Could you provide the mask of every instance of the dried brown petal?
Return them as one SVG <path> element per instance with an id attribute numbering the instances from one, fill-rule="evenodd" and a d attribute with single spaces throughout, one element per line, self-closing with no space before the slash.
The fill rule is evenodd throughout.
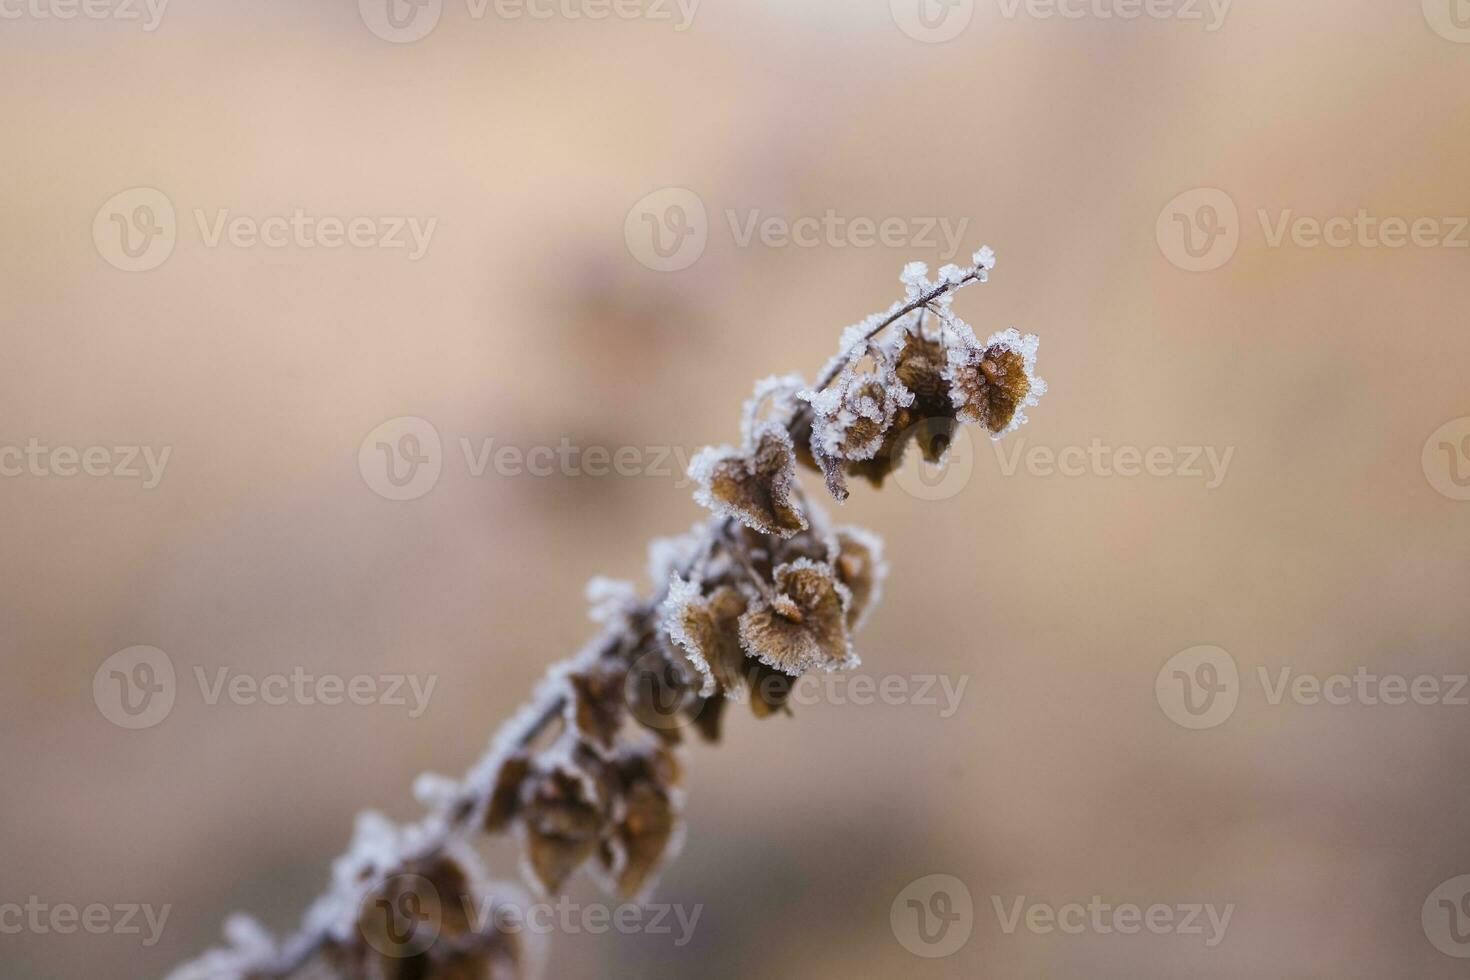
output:
<path id="1" fill-rule="evenodd" d="M 518 936 L 498 931 L 495 920 L 482 923 L 474 917 L 484 898 L 475 886 L 475 878 L 454 856 L 442 854 L 407 864 L 387 878 L 361 901 L 356 944 L 329 943 L 309 969 L 323 968 L 326 976 L 349 976 L 382 980 L 511 980 L 520 975 L 522 947 Z"/>
<path id="2" fill-rule="evenodd" d="M 689 707 L 696 696 L 693 689 L 699 682 L 698 672 L 681 649 L 667 639 L 667 634 L 661 631 L 660 636 L 635 657 L 628 669 L 624 686 L 624 696 L 630 712 L 640 725 L 670 743 L 677 743 L 681 740 L 680 729 L 687 723 Z"/>
<path id="3" fill-rule="evenodd" d="M 777 713 L 791 714 L 787 704 L 795 682 L 790 675 L 774 669 L 756 660 L 751 660 L 750 701 L 752 713 L 761 720 Z"/>
<path id="4" fill-rule="evenodd" d="M 850 598 L 845 587 L 836 579 L 830 566 L 805 559 L 778 566 L 774 575 L 776 600 L 750 608 L 740 619 L 740 636 L 747 652 L 769 666 L 792 676 L 799 676 L 811 667 L 831 670 L 854 665 L 857 661 L 848 641 L 846 619 Z"/>
<path id="5" fill-rule="evenodd" d="M 483 826 L 486 833 L 497 833 L 506 829 L 519 810 L 521 787 L 530 770 L 529 758 L 524 754 L 513 754 L 502 762 L 489 797 Z"/>
<path id="6" fill-rule="evenodd" d="M 621 817 L 604 851 L 604 862 L 615 875 L 618 892 L 626 899 L 635 900 L 642 896 L 667 857 L 678 828 L 674 789 L 680 775 L 677 760 L 669 750 L 655 748 L 635 750 L 620 758 L 617 767 L 622 789 Z"/>
<path id="7" fill-rule="evenodd" d="M 698 485 L 695 495 L 697 501 L 721 516 L 732 516 L 761 533 L 786 537 L 805 529 L 807 521 L 795 499 L 795 448 L 785 427 L 772 423 L 762 423 L 753 434 L 753 447 L 742 453 L 729 447 L 702 450 L 690 463 L 689 472 Z"/>
<path id="8" fill-rule="evenodd" d="M 823 390 L 802 392 L 801 397 L 813 407 L 812 436 L 812 451 L 815 456 L 847 461 L 871 459 L 879 450 L 897 411 L 912 404 L 914 396 L 899 380 L 890 363 L 880 359 L 873 371 L 860 373 L 846 369 Z"/>
<path id="9" fill-rule="evenodd" d="M 570 717 L 575 730 L 589 741 L 608 749 L 613 747 L 623 723 L 625 710 L 624 691 L 627 669 L 607 661 L 601 661 L 582 672 L 573 672 L 566 677 L 573 694 Z"/>
<path id="10" fill-rule="evenodd" d="M 523 824 L 526 835 L 527 859 L 536 881 L 547 895 L 558 893 L 569 876 L 595 853 L 609 815 L 613 774 L 589 751 L 578 749 L 546 770 L 533 774 L 523 788 Z"/>
<path id="11" fill-rule="evenodd" d="M 839 581 L 847 588 L 852 598 L 847 613 L 847 624 L 850 631 L 856 631 L 862 624 L 881 593 L 882 582 L 887 572 L 887 565 L 882 559 L 882 540 L 872 533 L 859 527 L 847 526 L 837 529 L 835 536 L 838 544 L 839 553 L 833 565 Z"/>
<path id="12" fill-rule="evenodd" d="M 983 347 L 969 334 L 959 331 L 957 341 L 948 347 L 946 377 L 951 387 L 951 400 L 960 421 L 979 423 L 996 436 L 1025 421 L 1021 408 L 1034 403 L 1046 386 L 1033 375 L 1037 342 L 1034 336 L 1023 338 L 1013 329 L 992 336 Z"/>
<path id="13" fill-rule="evenodd" d="M 742 685 L 745 656 L 739 637 L 739 617 L 746 611 L 747 599 L 736 589 L 727 585 L 718 586 L 708 596 L 702 595 L 697 585 L 686 582 L 676 576 L 664 605 L 665 613 L 664 625 L 670 637 L 689 657 L 693 667 L 707 681 L 700 692 L 702 696 L 739 689 Z"/>
<path id="14" fill-rule="evenodd" d="M 697 731 L 706 742 L 713 743 L 719 742 L 721 736 L 723 715 L 727 700 L 722 694 L 707 698 L 698 699 L 691 708 L 689 714 Z"/>

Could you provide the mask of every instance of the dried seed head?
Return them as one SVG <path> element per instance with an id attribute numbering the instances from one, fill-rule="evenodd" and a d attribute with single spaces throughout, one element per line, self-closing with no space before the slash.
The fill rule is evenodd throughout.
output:
<path id="1" fill-rule="evenodd" d="M 609 750 L 615 745 L 625 717 L 626 704 L 624 694 L 627 671 L 626 666 L 603 660 L 583 671 L 573 671 L 566 678 L 572 694 L 569 703 L 568 718 L 572 728 L 586 741 Z"/>
<path id="2" fill-rule="evenodd" d="M 835 534 L 839 551 L 833 565 L 838 579 L 849 591 L 851 599 L 847 614 L 848 629 L 854 632 L 861 628 L 868 614 L 877 603 L 888 568 L 882 557 L 882 540 L 875 534 L 855 525 L 838 528 Z"/>
<path id="3" fill-rule="evenodd" d="M 659 747 L 641 747 L 621 754 L 615 763 L 620 789 L 619 818 L 600 850 L 603 867 L 613 876 L 618 893 L 626 900 L 638 902 L 650 889 L 659 870 L 674 854 L 680 829 L 676 788 L 680 773 L 677 761 L 670 750 Z"/>
<path id="4" fill-rule="evenodd" d="M 701 697 L 710 697 L 718 692 L 737 690 L 742 686 L 745 656 L 739 640 L 738 619 L 747 609 L 747 599 L 740 591 L 728 585 L 718 586 L 706 597 L 696 585 L 675 576 L 664 604 L 664 627 L 675 644 L 684 651 L 704 682 L 700 691 Z"/>
<path id="5" fill-rule="evenodd" d="M 502 761 L 496 775 L 486 806 L 483 827 L 487 833 L 496 833 L 504 831 L 519 812 L 522 785 L 530 771 L 529 757 L 524 753 L 517 753 L 509 756 Z"/>
<path id="6" fill-rule="evenodd" d="M 776 567 L 774 578 L 777 598 L 774 602 L 755 605 L 740 618 L 740 636 L 746 651 L 768 666 L 797 678 L 808 669 L 834 670 L 857 665 L 848 637 L 846 619 L 851 597 L 846 587 L 837 580 L 831 566 L 805 559 Z"/>
<path id="7" fill-rule="evenodd" d="M 813 406 L 812 448 L 815 455 L 843 461 L 858 461 L 872 458 L 880 449 L 897 412 L 913 404 L 914 396 L 899 380 L 887 359 L 879 359 L 873 372 L 856 373 L 845 369 L 831 385 L 819 391 L 804 391 L 798 396 Z"/>
<path id="8" fill-rule="evenodd" d="M 558 759 L 541 761 L 542 768 L 532 774 L 522 786 L 522 824 L 526 838 L 528 866 L 534 882 L 547 894 L 556 894 L 566 881 L 596 850 L 609 816 L 614 788 L 612 772 L 593 752 L 579 746 L 569 751 L 563 751 Z"/>
<path id="9" fill-rule="evenodd" d="M 996 438 L 1025 423 L 1024 407 L 1035 405 L 1046 389 L 1045 383 L 1034 375 L 1038 340 L 1035 335 L 1022 336 L 1013 328 L 993 335 L 983 345 L 979 344 L 971 330 L 947 330 L 945 379 L 949 381 L 951 401 L 960 421 L 981 424 Z"/>
<path id="10" fill-rule="evenodd" d="M 719 515 L 734 517 L 758 532 L 786 537 L 805 529 L 807 522 L 795 498 L 795 450 L 790 435 L 783 426 L 767 422 L 757 426 L 752 443 L 742 452 L 729 447 L 707 448 L 696 455 L 689 465 L 689 476 L 698 484 L 694 499 Z"/>

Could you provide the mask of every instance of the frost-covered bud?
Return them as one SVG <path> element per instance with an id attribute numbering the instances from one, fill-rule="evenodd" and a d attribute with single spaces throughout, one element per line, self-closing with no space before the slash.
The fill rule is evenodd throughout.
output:
<path id="1" fill-rule="evenodd" d="M 745 655 L 739 641 L 738 622 L 747 607 L 747 600 L 738 590 L 727 585 L 718 586 L 706 597 L 697 585 L 675 576 L 663 605 L 663 627 L 671 639 L 685 654 L 702 679 L 701 696 L 710 697 L 720 692 L 739 691 L 743 684 Z"/>
<path id="2" fill-rule="evenodd" d="M 528 869 L 535 883 L 547 894 L 556 894 L 568 878 L 595 853 L 610 815 L 615 787 L 611 771 L 594 753 L 574 743 L 563 743 L 566 747 L 554 757 L 538 760 L 537 768 L 521 786 L 521 818 L 526 837 Z"/>
<path id="3" fill-rule="evenodd" d="M 698 485 L 695 500 L 720 516 L 733 517 L 761 533 L 787 537 L 805 529 L 807 522 L 794 496 L 796 455 L 794 445 L 785 426 L 767 422 L 757 426 L 747 447 L 740 452 L 728 446 L 704 449 L 691 460 L 687 473 Z"/>
<path id="4" fill-rule="evenodd" d="M 641 902 L 651 890 L 662 867 L 677 854 L 681 836 L 677 786 L 681 773 L 677 760 L 671 751 L 661 746 L 642 746 L 623 751 L 613 762 L 619 788 L 619 818 L 602 844 L 599 854 L 603 869 L 611 878 L 617 892 L 627 901 Z"/>
<path id="5" fill-rule="evenodd" d="M 1034 335 L 1021 336 L 1014 328 L 994 334 L 981 346 L 974 333 L 962 324 L 946 326 L 946 365 L 943 378 L 949 383 L 951 402 L 959 421 L 981 424 L 997 438 L 1027 422 L 1024 407 L 1036 405 L 1047 385 L 1034 374 L 1039 339 Z"/>
<path id="6" fill-rule="evenodd" d="M 867 616 L 876 605 L 881 596 L 883 583 L 889 569 L 882 556 L 883 542 L 879 536 L 865 529 L 854 526 L 844 526 L 837 529 L 835 536 L 838 552 L 833 564 L 839 582 L 846 587 L 851 597 L 847 615 L 847 624 L 850 631 L 855 632 L 861 628 Z"/>
<path id="7" fill-rule="evenodd" d="M 872 458 L 880 449 L 897 412 L 913 403 L 914 395 L 900 383 L 892 368 L 884 362 L 876 371 L 857 374 L 845 373 L 821 392 L 803 391 L 800 397 L 811 404 L 813 409 L 812 447 L 815 454 L 843 461 L 858 461 Z"/>
<path id="8" fill-rule="evenodd" d="M 809 669 L 834 670 L 856 666 L 858 661 L 851 647 L 846 622 L 852 596 L 836 577 L 831 566 L 808 559 L 799 559 L 777 567 L 774 572 L 775 593 L 769 602 L 757 603 L 740 618 L 740 636 L 747 653 L 774 669 L 797 678 Z"/>
<path id="9" fill-rule="evenodd" d="M 900 280 L 906 288 L 906 298 L 912 301 L 932 285 L 927 279 L 928 271 L 927 264 L 921 261 L 914 261 L 906 264 L 901 273 Z"/>
<path id="10" fill-rule="evenodd" d="M 627 673 L 626 666 L 609 661 L 601 661 L 585 669 L 567 673 L 566 680 L 572 694 L 566 706 L 568 724 L 587 743 L 610 750 L 616 743 L 626 715 L 625 685 Z"/>

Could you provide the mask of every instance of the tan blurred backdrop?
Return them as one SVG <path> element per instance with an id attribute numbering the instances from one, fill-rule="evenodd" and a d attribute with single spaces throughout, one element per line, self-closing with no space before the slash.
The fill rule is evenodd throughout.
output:
<path id="1" fill-rule="evenodd" d="M 900 0 L 646 4 L 595 22 L 596 0 L 565 0 L 545 19 L 445 0 L 389 20 L 365 3 L 173 2 L 60 19 L 66 0 L 11 0 L 0 26 L 3 129 L 0 447 L 108 447 L 170 453 L 160 477 L 42 475 L 21 464 L 0 481 L 0 902 L 170 906 L 160 938 L 25 928 L 0 934 L 5 977 L 154 977 L 212 943 L 235 908 L 286 928 L 320 887 L 360 808 L 413 817 L 410 781 L 425 768 L 458 775 L 545 668 L 590 636 L 581 585 L 595 573 L 643 580 L 645 542 L 699 518 L 672 460 L 737 436 L 738 407 L 757 376 L 818 368 L 844 325 L 897 299 L 901 264 L 953 258 L 933 219 L 1000 254 L 994 279 L 955 303 L 976 328 L 1036 331 L 1050 393 L 1011 442 L 975 444 L 969 475 L 935 493 L 859 489 L 839 515 L 883 533 L 893 568 L 885 600 L 858 641 L 866 675 L 965 683 L 958 705 L 815 703 L 764 724 L 737 715 L 723 745 L 690 754 L 687 844 L 656 897 L 703 908 L 694 936 L 556 936 L 551 977 L 1462 977 L 1454 878 L 1470 872 L 1470 710 L 1447 695 L 1466 662 L 1470 446 L 1467 307 L 1470 9 L 1363 0 L 1162 4 L 1126 20 L 1127 0 L 1049 7 L 988 0 L 917 8 Z M 194 678 L 230 672 L 436 677 L 428 708 L 207 703 Z M 93 695 L 94 674 L 113 653 L 142 644 L 164 651 L 179 674 L 173 709 L 151 728 L 120 728 Z M 636 476 L 475 474 L 463 448 L 556 446 L 671 448 Z M 359 452 L 370 432 L 404 416 L 424 419 L 441 440 L 439 480 L 416 500 L 390 501 Z M 1045 929 L 1045 909 L 1100 903 L 1231 908 L 1225 935 Z M 952 956 L 916 956 L 900 893 L 930 874 L 958 879 L 974 907 Z M 1399 705 L 1270 695 L 1284 675 L 1442 678 L 1441 697 Z M 1240 675 L 1224 714 L 1185 728 L 1171 685 L 1211 676 L 1174 656 L 1203 644 L 1224 649 Z M 247 229 L 299 210 L 315 219 L 368 218 L 359 244 L 251 243 Z M 640 200 L 645 210 L 704 249 L 655 271 Z M 831 213 L 848 223 L 797 244 L 747 226 Z M 392 248 L 392 218 L 414 219 L 427 247 Z M 1420 229 L 1390 248 L 1358 215 Z M 1318 243 L 1297 219 L 1355 219 Z M 1095 446 L 1086 463 L 1056 470 L 1046 455 Z M 1112 472 L 1160 446 L 1153 474 Z M 869 241 L 852 219 L 891 223 L 889 241 Z"/>

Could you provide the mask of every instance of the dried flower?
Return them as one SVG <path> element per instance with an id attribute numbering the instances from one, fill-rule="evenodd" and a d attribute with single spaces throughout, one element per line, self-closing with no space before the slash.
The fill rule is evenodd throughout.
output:
<path id="1" fill-rule="evenodd" d="M 955 329 L 953 341 L 946 346 L 947 364 L 944 377 L 950 384 L 951 400 L 960 421 L 982 424 L 993 436 L 1003 435 L 1027 421 L 1022 407 L 1035 405 L 1046 389 L 1045 382 L 1035 376 L 1038 338 L 1034 335 L 1021 336 L 1018 331 L 1011 329 L 992 335 L 984 345 L 978 344 L 973 331 Z"/>
<path id="2" fill-rule="evenodd" d="M 745 653 L 739 639 L 739 619 L 748 606 L 747 598 L 738 590 L 728 585 L 718 586 L 706 597 L 697 584 L 685 581 L 676 575 L 670 585 L 665 605 L 664 627 L 673 641 L 686 652 L 694 668 L 703 679 L 699 694 L 706 698 L 718 692 L 737 691 L 743 687 L 745 679 Z"/>
<path id="3" fill-rule="evenodd" d="M 654 880 L 657 872 L 676 850 L 679 821 L 676 787 L 681 772 L 673 752 L 661 747 L 643 747 L 626 751 L 615 762 L 620 789 L 620 816 L 603 845 L 601 854 L 603 866 L 614 878 L 619 895 L 628 900 L 639 900 Z"/>
<path id="4" fill-rule="evenodd" d="M 760 533 L 789 536 L 805 529 L 808 523 L 794 498 L 796 457 L 793 441 L 786 429 L 774 423 L 762 423 L 754 432 L 751 441 L 744 450 L 737 451 L 730 447 L 703 450 L 690 461 L 688 473 L 698 486 L 694 499 L 718 515 L 734 517 Z"/>
<path id="5" fill-rule="evenodd" d="M 522 820 L 527 842 L 527 861 L 534 882 L 546 894 L 556 894 L 569 876 L 596 852 L 612 807 L 615 776 L 606 764 L 590 751 L 574 746 L 543 762 L 543 768 L 533 773 L 522 786 Z"/>
<path id="6" fill-rule="evenodd" d="M 850 639 L 877 603 L 886 571 L 880 539 L 860 527 L 832 527 L 819 507 L 805 500 L 795 475 L 796 463 L 821 470 L 832 496 L 845 499 L 847 476 L 863 476 L 879 486 L 914 440 L 931 463 L 944 457 L 955 425 L 973 421 L 997 437 L 1020 424 L 1046 387 L 1035 375 L 1036 338 L 1006 330 L 982 344 L 949 307 L 956 290 L 986 279 L 996 260 L 988 248 L 975 253 L 972 267 L 944 266 L 932 283 L 922 262 L 903 269 L 904 300 L 848 328 L 815 386 L 792 374 L 760 381 L 741 415 L 742 448 L 706 449 L 690 464 L 698 501 L 716 514 L 680 536 L 654 541 L 647 562 L 656 593 L 639 599 L 631 585 L 598 578 L 588 588 L 591 613 L 603 632 L 579 654 L 556 666 L 462 781 L 426 775 L 414 787 L 428 811 L 421 821 L 400 826 L 372 812 L 361 816 L 348 851 L 334 863 L 330 888 L 312 907 L 299 934 L 279 943 L 248 920 L 232 919 L 226 930 L 230 945 L 175 971 L 173 980 L 377 978 L 384 980 L 515 980 L 524 970 L 527 937 L 504 935 L 465 914 L 498 887 L 485 882 L 468 841 L 476 833 L 516 833 L 523 839 L 525 876 L 543 893 L 554 893 L 585 866 L 625 898 L 642 900 L 681 840 L 678 744 L 687 725 L 711 741 L 718 740 L 727 699 L 747 699 L 757 719 L 785 713 L 794 683 L 805 671 L 850 668 L 858 663 Z M 431 929 L 405 926 L 378 913 L 434 897 L 441 903 Z"/>
<path id="7" fill-rule="evenodd" d="M 740 638 L 746 650 L 766 665 L 791 676 L 799 676 L 811 669 L 834 670 L 857 665 L 857 659 L 851 647 L 846 624 L 851 595 L 836 577 L 831 566 L 803 558 L 777 567 L 774 574 L 775 594 L 740 616 Z"/>

